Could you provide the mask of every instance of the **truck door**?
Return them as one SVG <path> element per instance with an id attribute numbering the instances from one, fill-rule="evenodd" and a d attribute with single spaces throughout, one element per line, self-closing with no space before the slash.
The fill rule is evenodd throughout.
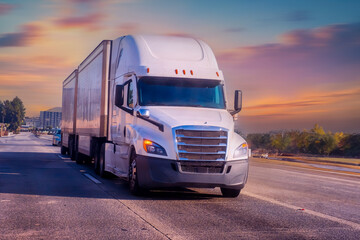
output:
<path id="1" fill-rule="evenodd" d="M 115 105 L 115 93 L 116 85 L 120 85 L 123 83 L 119 81 L 114 81 L 113 83 L 112 90 L 113 90 L 111 94 L 112 94 L 112 102 L 111 106 L 112 106 L 111 126 L 111 138 L 114 144 L 120 144 L 121 142 L 121 136 L 120 132 L 121 132 L 120 128 L 121 116 L 121 109 L 116 106 Z"/>
<path id="2" fill-rule="evenodd" d="M 118 146 L 120 150 L 116 152 L 115 165 L 116 169 L 122 173 L 128 173 L 130 149 L 132 140 L 134 138 L 133 133 L 132 127 L 134 123 L 135 118 L 134 117 L 134 108 L 136 104 L 136 78 L 134 75 L 124 80 L 124 101 L 123 106 L 120 110 L 120 119 L 119 144 Z"/>

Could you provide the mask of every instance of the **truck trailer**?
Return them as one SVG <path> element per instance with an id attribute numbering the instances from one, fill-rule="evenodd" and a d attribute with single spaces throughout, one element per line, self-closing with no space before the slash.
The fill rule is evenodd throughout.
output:
<path id="1" fill-rule="evenodd" d="M 143 193 L 147 189 L 169 187 L 220 188 L 224 197 L 237 197 L 247 181 L 248 173 L 248 146 L 245 140 L 234 131 L 234 118 L 241 109 L 242 103 L 242 94 L 240 90 L 235 91 L 234 110 L 227 110 L 225 83 L 222 71 L 218 67 L 216 59 L 211 49 L 205 42 L 193 38 L 169 36 L 143 35 L 128 35 L 112 40 L 103 40 L 88 56 L 63 82 L 62 113 L 62 142 L 61 153 L 70 155 L 73 160 L 80 164 L 86 159 L 94 161 L 95 172 L 104 177 L 110 173 L 129 181 L 130 192 L 135 195 Z"/>

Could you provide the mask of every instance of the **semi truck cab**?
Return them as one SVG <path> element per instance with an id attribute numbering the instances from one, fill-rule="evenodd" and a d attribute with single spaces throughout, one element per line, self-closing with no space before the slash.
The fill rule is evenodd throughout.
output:
<path id="1" fill-rule="evenodd" d="M 214 54 L 208 45 L 202 41 L 193 38 L 145 35 L 134 35 L 103 42 L 78 68 L 77 105 L 76 127 L 74 137 L 74 150 L 94 158 L 95 169 L 103 177 L 108 172 L 129 180 L 130 191 L 134 194 L 139 194 L 145 189 L 180 186 L 181 187 L 220 187 L 223 195 L 227 197 L 237 197 L 247 181 L 248 171 L 248 147 L 246 141 L 234 131 L 234 117 L 241 109 L 241 91 L 235 91 L 234 110 L 229 113 L 226 99 L 225 82 L 222 71 L 218 67 Z M 98 108 L 91 100 L 83 100 L 96 95 L 96 81 L 98 81 L 98 91 L 103 92 L 98 98 L 101 103 Z M 91 112 L 94 107 L 100 109 L 98 123 L 88 114 L 78 110 Z M 91 129 L 84 135 L 84 128 L 78 128 L 86 125 L 96 130 L 100 129 L 103 134 L 91 135 Z M 92 68 L 102 69 L 98 74 Z"/>

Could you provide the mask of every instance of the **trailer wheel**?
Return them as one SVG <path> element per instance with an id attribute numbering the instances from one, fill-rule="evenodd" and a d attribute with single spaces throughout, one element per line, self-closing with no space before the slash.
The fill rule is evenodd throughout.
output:
<path id="1" fill-rule="evenodd" d="M 95 146 L 94 161 L 94 169 L 96 174 L 99 174 L 100 172 L 100 157 L 101 153 L 100 152 L 101 150 L 99 146 L 99 143 L 96 143 Z"/>
<path id="2" fill-rule="evenodd" d="M 75 154 L 76 163 L 79 164 L 84 164 L 84 158 L 81 154 L 81 153 L 77 151 Z"/>
<path id="3" fill-rule="evenodd" d="M 63 146 L 61 146 L 61 155 L 66 155 L 67 151 L 67 148 Z"/>
<path id="4" fill-rule="evenodd" d="M 106 178 L 110 175 L 109 174 L 106 170 L 105 172 L 105 144 L 102 144 L 99 156 L 99 173 L 100 177 L 105 178 Z"/>
<path id="5" fill-rule="evenodd" d="M 70 139 L 69 142 L 69 146 L 68 153 L 71 159 L 72 160 L 76 160 L 76 158 L 74 148 L 74 143 L 73 139 Z"/>
<path id="6" fill-rule="evenodd" d="M 234 198 L 238 197 L 238 194 L 239 196 L 241 190 L 240 189 L 236 189 L 222 188 L 222 187 L 220 188 L 223 196 L 227 198 Z"/>
<path id="7" fill-rule="evenodd" d="M 131 157 L 129 168 L 129 189 L 131 193 L 131 194 L 139 196 L 140 194 L 141 196 L 143 192 L 142 190 L 139 186 L 138 181 L 138 177 L 137 166 L 136 155 L 134 152 Z"/>

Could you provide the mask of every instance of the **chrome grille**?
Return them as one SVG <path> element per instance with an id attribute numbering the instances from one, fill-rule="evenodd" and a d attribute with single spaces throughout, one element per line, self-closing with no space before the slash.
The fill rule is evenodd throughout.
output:
<path id="1" fill-rule="evenodd" d="M 179 160 L 186 160 L 190 161 L 194 160 L 199 161 L 225 161 L 227 148 L 227 144 L 228 132 L 220 128 L 212 127 L 198 127 L 202 130 L 194 129 L 188 129 L 180 128 L 175 130 L 176 141 Z"/>

